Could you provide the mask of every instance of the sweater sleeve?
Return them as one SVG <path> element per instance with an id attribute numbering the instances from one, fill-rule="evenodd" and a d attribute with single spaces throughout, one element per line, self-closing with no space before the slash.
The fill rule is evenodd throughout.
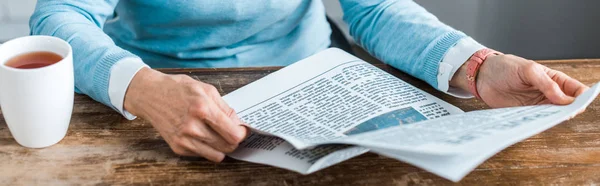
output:
<path id="1" fill-rule="evenodd" d="M 460 40 L 467 35 L 450 27 L 441 22 L 433 15 L 412 0 L 340 0 L 344 14 L 344 19 L 349 25 L 350 29 L 350 33 L 362 47 L 375 57 L 392 66 L 413 76 L 425 81 L 437 89 L 438 86 L 437 77 L 439 65 L 446 52 Z"/>
<path id="2" fill-rule="evenodd" d="M 114 109 L 109 97 L 108 91 L 111 68 L 114 64 L 121 59 L 129 57 L 138 58 L 137 56 L 115 45 L 111 38 L 103 32 L 102 28 L 106 20 L 112 16 L 119 0 L 96 0 L 92 1 L 76 0 L 38 0 L 33 14 L 30 19 L 30 27 L 32 35 L 49 35 L 61 38 L 69 43 L 73 49 L 75 80 L 75 90 L 79 93 L 83 93 L 100 102 Z"/>

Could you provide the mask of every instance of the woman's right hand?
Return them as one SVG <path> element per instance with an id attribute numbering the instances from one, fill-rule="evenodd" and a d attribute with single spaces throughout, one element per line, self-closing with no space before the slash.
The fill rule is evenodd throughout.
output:
<path id="1" fill-rule="evenodd" d="M 132 80 L 126 93 L 124 104 L 124 109 L 131 113 L 149 121 L 165 140 L 176 154 L 187 156 L 201 156 L 218 163 L 223 160 L 226 153 L 234 151 L 239 143 L 245 138 L 248 132 L 232 108 L 226 104 L 214 86 L 195 80 L 187 75 L 168 75 L 149 68 L 142 68 Z"/>

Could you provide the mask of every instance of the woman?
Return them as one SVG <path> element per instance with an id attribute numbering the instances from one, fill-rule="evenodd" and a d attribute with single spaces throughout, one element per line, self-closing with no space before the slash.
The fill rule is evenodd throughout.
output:
<path id="1" fill-rule="evenodd" d="M 138 116 L 150 121 L 177 155 L 201 156 L 216 162 L 222 161 L 225 153 L 232 152 L 248 133 L 234 112 L 222 99 L 214 87 L 185 76 L 164 74 L 148 67 L 230 67 L 287 65 L 313 54 L 330 46 L 330 28 L 327 22 L 322 2 L 317 0 L 262 0 L 248 1 L 214 0 L 163 1 L 155 0 L 116 0 L 94 1 L 64 0 L 39 0 L 30 21 L 31 35 L 52 35 L 68 41 L 74 47 L 75 81 L 77 92 L 86 94 L 121 113 L 130 120 Z M 574 97 L 586 90 L 586 86 L 562 73 L 519 57 L 497 53 L 487 49 L 463 33 L 444 24 L 417 4 L 410 0 L 340 0 L 344 13 L 344 19 L 350 26 L 350 32 L 357 42 L 370 53 L 390 65 L 427 82 L 441 91 L 460 97 L 476 96 L 492 107 L 500 107 L 546 103 L 567 104 L 573 101 Z"/>

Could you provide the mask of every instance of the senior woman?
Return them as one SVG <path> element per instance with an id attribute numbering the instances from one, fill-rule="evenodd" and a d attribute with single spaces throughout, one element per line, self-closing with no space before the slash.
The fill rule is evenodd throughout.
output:
<path id="1" fill-rule="evenodd" d="M 213 86 L 182 75 L 168 75 L 152 69 L 162 67 L 220 67 L 281 66 L 290 64 L 327 48 L 331 45 L 331 28 L 328 24 L 322 2 L 318 0 L 263 0 L 243 1 L 221 0 L 191 0 L 173 1 L 151 0 L 111 0 L 95 1 L 73 0 L 39 0 L 30 21 L 31 34 L 56 36 L 69 42 L 74 48 L 75 85 L 77 92 L 85 94 L 117 111 L 129 119 L 139 116 L 149 121 L 177 154 L 188 156 L 201 156 L 216 162 L 221 161 L 226 153 L 233 151 L 246 135 L 247 130 L 231 108 L 226 104 Z M 392 66 L 425 81 L 439 90 L 458 97 L 477 97 L 492 107 L 501 107 L 547 103 L 558 104 L 567 104 L 589 87 L 563 73 L 547 68 L 532 61 L 515 56 L 502 54 L 486 48 L 461 32 L 442 23 L 433 15 L 411 0 L 340 0 L 344 14 L 344 20 L 350 25 L 350 33 L 358 43 L 371 54 Z"/>

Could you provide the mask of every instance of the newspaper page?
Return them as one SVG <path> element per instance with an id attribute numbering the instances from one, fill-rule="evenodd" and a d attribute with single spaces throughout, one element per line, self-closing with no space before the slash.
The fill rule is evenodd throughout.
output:
<path id="1" fill-rule="evenodd" d="M 528 106 L 474 111 L 421 122 L 411 125 L 396 126 L 380 130 L 363 133 L 347 137 L 337 143 L 355 144 L 369 149 L 373 152 L 409 163 L 422 168 L 450 180 L 457 182 L 477 166 L 490 157 L 507 147 L 550 128 L 573 117 L 588 106 L 600 93 L 600 84 L 597 84 L 581 95 L 572 104 L 563 106 L 551 105 Z"/>
<path id="2" fill-rule="evenodd" d="M 279 167 L 307 174 L 364 153 L 370 149 L 362 147 L 343 145 L 333 145 L 315 146 L 360 133 L 442 117 L 463 112 L 459 109 L 393 76 L 380 69 L 338 49 L 328 49 L 280 70 L 224 96 L 225 100 L 250 127 L 262 133 L 253 133 L 229 156 L 237 159 Z"/>

